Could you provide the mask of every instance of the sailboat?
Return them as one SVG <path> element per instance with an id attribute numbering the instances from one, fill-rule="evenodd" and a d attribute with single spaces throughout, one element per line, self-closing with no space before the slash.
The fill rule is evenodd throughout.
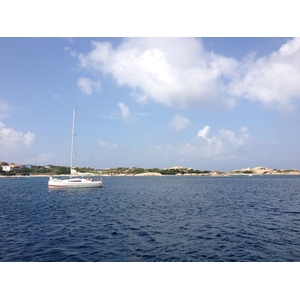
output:
<path id="1" fill-rule="evenodd" d="M 102 179 L 96 180 L 95 180 L 91 177 L 86 178 L 80 177 L 74 177 L 74 173 L 75 175 L 77 173 L 73 166 L 73 158 L 75 157 L 74 152 L 74 145 L 75 127 L 75 123 L 76 111 L 74 108 L 73 113 L 72 134 L 71 152 L 70 173 L 70 178 L 66 179 L 55 178 L 51 175 L 48 181 L 48 187 L 51 188 L 100 188 L 103 186 Z"/>

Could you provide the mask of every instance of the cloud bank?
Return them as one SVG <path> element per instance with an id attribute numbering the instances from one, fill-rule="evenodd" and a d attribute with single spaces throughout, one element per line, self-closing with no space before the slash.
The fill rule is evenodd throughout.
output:
<path id="1" fill-rule="evenodd" d="M 7 128 L 4 123 L 0 122 L 0 155 L 21 152 L 26 148 L 30 148 L 35 138 L 35 134 L 34 134 L 30 132 L 24 133 L 20 131 L 18 132 L 11 128 Z"/>
<path id="2" fill-rule="evenodd" d="M 268 107 L 282 109 L 287 111 L 293 109 L 293 103 L 295 100 L 299 101 L 300 97 L 300 38 L 296 38 L 289 41 L 285 44 L 277 51 L 268 56 L 257 59 L 253 56 L 248 58 L 239 64 L 236 77 L 229 83 L 229 91 L 234 97 L 243 98 L 253 101 L 257 101 Z"/>
<path id="3" fill-rule="evenodd" d="M 277 109 L 292 109 L 294 102 L 300 98 L 300 38 L 291 39 L 278 50 L 265 57 L 248 56 L 240 61 L 232 58 L 206 51 L 203 46 L 201 39 L 191 38 L 126 38 L 116 48 L 109 42 L 92 42 L 92 50 L 86 54 L 79 54 L 78 59 L 82 68 L 94 70 L 113 77 L 119 86 L 130 87 L 137 100 L 143 102 L 152 101 L 169 106 L 183 109 L 197 107 L 214 103 L 232 106 L 240 99 L 259 102 L 265 106 Z"/>
<path id="4" fill-rule="evenodd" d="M 167 148 L 169 153 L 172 153 L 172 157 L 179 161 L 181 159 L 185 161 L 191 161 L 192 164 L 195 161 L 205 164 L 205 160 L 210 159 L 208 160 L 221 161 L 223 160 L 228 161 L 243 160 L 247 155 L 247 150 L 250 150 L 254 142 L 248 131 L 248 127 L 242 127 L 238 133 L 227 129 L 221 129 L 216 134 L 212 135 L 209 134 L 211 126 L 207 125 L 198 131 L 197 136 L 189 141 L 173 146 L 169 145 Z"/>

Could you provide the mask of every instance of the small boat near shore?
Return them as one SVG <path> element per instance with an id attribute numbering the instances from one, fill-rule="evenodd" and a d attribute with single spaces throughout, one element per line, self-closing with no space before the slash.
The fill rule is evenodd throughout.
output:
<path id="1" fill-rule="evenodd" d="M 72 135 L 71 155 L 70 172 L 70 178 L 64 179 L 59 178 L 55 178 L 52 176 L 49 177 L 48 183 L 48 187 L 51 188 L 99 188 L 103 187 L 102 179 L 98 179 L 96 180 L 92 177 L 86 177 L 88 178 L 73 176 L 77 173 L 76 171 L 73 167 L 73 158 L 75 157 L 74 152 L 74 147 L 75 125 L 75 121 L 76 111 L 74 108 L 73 113 Z"/>

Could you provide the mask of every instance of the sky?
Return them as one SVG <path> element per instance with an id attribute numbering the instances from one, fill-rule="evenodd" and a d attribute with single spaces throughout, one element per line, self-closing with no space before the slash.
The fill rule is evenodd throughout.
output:
<path id="1" fill-rule="evenodd" d="M 2 37 L 0 41 L 0 161 L 39 165 L 69 165 L 71 141 L 72 113 L 76 107 L 75 165 L 97 168 L 122 167 L 165 168 L 176 166 L 190 167 L 199 169 L 228 171 L 248 167 L 263 166 L 279 169 L 300 168 L 299 154 L 300 150 L 300 83 L 300 38 L 194 38 L 190 37 L 176 38 L 11 38 Z"/>

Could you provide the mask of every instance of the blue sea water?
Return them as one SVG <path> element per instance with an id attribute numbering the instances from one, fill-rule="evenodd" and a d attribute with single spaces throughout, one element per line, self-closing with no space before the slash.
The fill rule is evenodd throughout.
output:
<path id="1" fill-rule="evenodd" d="M 161 177 L 104 177 L 104 187 L 100 189 L 67 189 L 49 190 L 47 186 L 47 178 L 0 178 L 0 261 L 17 262 L 61 262 L 68 261 L 131 262 L 184 261 L 201 262 L 244 261 L 259 262 L 300 261 L 300 176 L 206 177 L 171 176 Z"/>

